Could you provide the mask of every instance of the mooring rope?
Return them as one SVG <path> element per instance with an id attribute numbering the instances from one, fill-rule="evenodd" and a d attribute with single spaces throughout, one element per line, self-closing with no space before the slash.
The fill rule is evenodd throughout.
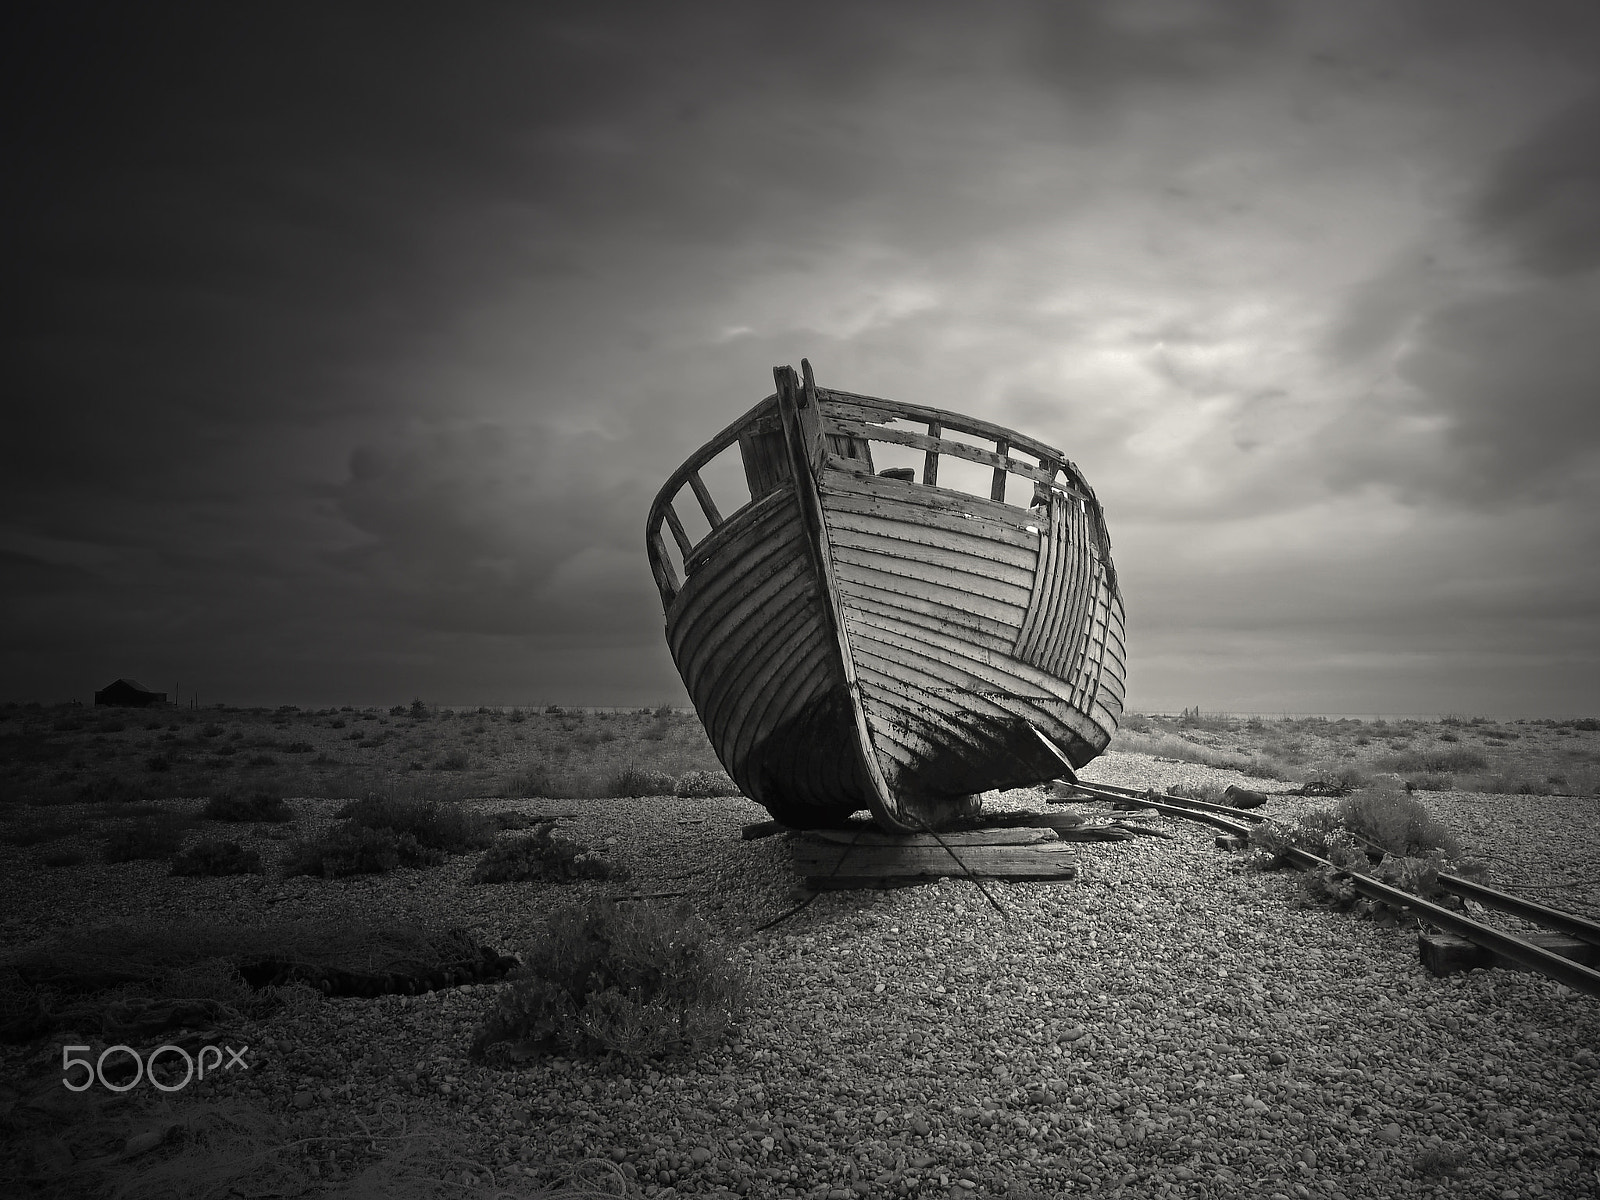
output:
<path id="1" fill-rule="evenodd" d="M 927 833 L 935 839 L 956 862 L 985 897 L 988 902 L 1001 916 L 1003 920 L 1010 921 L 1009 915 L 984 885 L 980 879 L 945 840 L 922 818 L 913 816 L 917 824 Z"/>
<path id="2" fill-rule="evenodd" d="M 810 896 L 788 910 L 752 931 L 750 936 L 767 930 L 805 909 L 821 894 L 819 890 L 813 890 Z M 851 840 L 840 853 L 834 865 L 825 878 L 832 878 L 843 864 L 849 853 L 856 845 L 867 827 L 863 826 L 857 829 Z"/>

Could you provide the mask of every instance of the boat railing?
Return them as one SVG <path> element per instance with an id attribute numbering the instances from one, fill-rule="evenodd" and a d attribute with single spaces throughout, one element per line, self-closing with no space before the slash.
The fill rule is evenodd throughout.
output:
<path id="1" fill-rule="evenodd" d="M 821 392 L 830 401 L 829 432 L 862 440 L 896 444 L 925 452 L 921 482 L 926 486 L 938 486 L 939 458 L 946 455 L 993 468 L 990 499 L 1005 504 L 1007 478 L 1010 474 L 1036 482 L 1097 507 L 1094 494 L 1079 470 L 1059 449 L 996 424 L 931 407 L 831 390 Z M 889 422 L 909 420 L 926 426 L 926 433 L 893 427 Z M 993 450 L 953 439 L 950 434 L 964 435 L 993 443 Z M 1038 462 L 1037 468 L 1010 456 L 1013 451 L 1028 454 Z"/>
<path id="2" fill-rule="evenodd" d="M 888 443 L 923 452 L 922 485 L 939 488 L 940 457 L 956 458 L 992 468 L 988 500 L 1005 506 L 1008 476 L 1016 475 L 1080 503 L 1092 514 L 1092 523 L 1109 569 L 1110 545 L 1101 505 L 1077 466 L 1059 449 L 994 423 L 935 408 L 818 387 L 813 393 L 822 403 L 820 431 L 824 445 L 816 447 L 830 465 L 857 473 L 872 474 L 871 457 L 851 456 L 856 443 Z M 669 607 L 683 585 L 666 547 L 669 533 L 687 574 L 692 570 L 693 561 L 727 519 L 760 497 L 754 494 L 724 515 L 700 474 L 704 468 L 754 427 L 776 404 L 776 395 L 764 399 L 702 446 L 672 474 L 657 495 L 647 518 L 647 548 L 650 565 L 664 607 Z M 694 495 L 709 530 L 699 537 L 691 537 L 675 505 L 685 487 Z M 956 439 L 962 435 L 990 443 L 992 449 Z M 922 426 L 926 432 L 895 426 L 900 420 Z M 1011 456 L 1015 452 L 1034 458 L 1036 466 Z M 1025 515 L 1030 505 L 1007 505 Z"/>
<path id="3" fill-rule="evenodd" d="M 669 605 L 682 587 L 668 553 L 662 526 L 670 533 L 686 569 L 697 547 L 713 534 L 726 520 L 701 475 L 705 466 L 735 443 L 766 409 L 776 405 L 776 395 L 768 397 L 730 424 L 686 460 L 668 479 L 655 498 L 646 522 L 647 553 L 653 575 L 664 605 Z M 690 489 L 710 530 L 698 540 L 690 536 L 674 505 L 685 486 Z"/>

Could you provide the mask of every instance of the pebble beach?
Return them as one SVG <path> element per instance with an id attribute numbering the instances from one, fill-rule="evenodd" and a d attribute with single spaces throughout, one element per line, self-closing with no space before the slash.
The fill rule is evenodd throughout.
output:
<path id="1" fill-rule="evenodd" d="M 348 1130 L 434 1130 L 454 1150 L 448 1177 L 472 1193 L 534 1196 L 580 1167 L 590 1185 L 644 1196 L 883 1196 L 1432 1197 L 1582 1197 L 1600 1195 L 1600 1002 L 1537 976 L 1485 970 L 1436 979 L 1418 963 L 1415 929 L 1299 904 L 1295 873 L 1254 870 L 1250 854 L 1219 851 L 1205 826 L 1153 816 L 1140 819 L 1175 836 L 1078 847 L 1079 877 L 1067 883 L 988 883 L 990 897 L 964 879 L 876 892 L 827 892 L 765 932 L 753 932 L 797 903 L 786 837 L 741 841 L 741 827 L 766 815 L 745 799 L 531 802 L 576 813 L 560 829 L 632 869 L 628 884 L 470 885 L 470 857 L 430 870 L 351 880 L 171 879 L 158 864 L 84 865 L 74 896 L 91 907 L 119 894 L 153 915 L 182 903 L 236 920 L 285 920 L 325 909 L 418 916 L 469 926 L 480 941 L 515 953 L 552 904 L 604 893 L 683 892 L 756 982 L 755 1005 L 725 1045 L 692 1061 L 640 1072 L 556 1057 L 505 1069 L 471 1065 L 464 1051 L 502 984 L 481 984 L 417 996 L 324 1000 L 232 1032 L 252 1045 L 252 1070 L 215 1078 L 215 1094 L 281 1113 L 301 1137 Z M 1550 887 L 1595 865 L 1595 798 L 1448 794 L 1423 797 L 1474 851 L 1491 856 L 1497 880 Z M 1086 769 L 1084 779 L 1132 787 L 1253 781 L 1201 766 L 1112 752 Z M 64 919 L 34 901 L 32 915 L 13 908 L 5 934 L 12 945 Z M 356 1151 L 336 1148 L 310 1165 L 330 1188 L 360 1167 Z M 1040 791 L 990 796 L 990 808 L 1045 808 Z M 1276 796 L 1265 811 L 1281 818 L 1329 802 Z M 1591 890 L 1539 893 L 1551 904 L 1595 903 Z"/>

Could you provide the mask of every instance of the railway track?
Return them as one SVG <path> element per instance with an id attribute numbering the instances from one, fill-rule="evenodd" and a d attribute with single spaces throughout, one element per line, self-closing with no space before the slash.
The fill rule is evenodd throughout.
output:
<path id="1" fill-rule="evenodd" d="M 1439 874 L 1439 886 L 1448 893 L 1539 926 L 1542 932 L 1519 936 L 1387 884 L 1363 872 L 1339 868 L 1324 858 L 1292 847 L 1283 856 L 1297 868 L 1331 870 L 1362 896 L 1394 906 L 1443 932 L 1437 935 L 1422 934 L 1419 938 L 1419 957 L 1436 973 L 1482 965 L 1514 966 L 1540 973 L 1572 989 L 1600 998 L 1600 972 L 1577 959 L 1600 960 L 1600 923 L 1453 875 Z M 1231 849 L 1248 845 L 1252 827 L 1267 818 L 1261 815 L 1203 801 L 1111 786 L 1077 782 L 1073 790 L 1094 799 L 1149 808 L 1170 816 L 1202 823 L 1224 831 L 1217 843 Z M 1071 800 L 1071 795 L 1051 799 Z"/>

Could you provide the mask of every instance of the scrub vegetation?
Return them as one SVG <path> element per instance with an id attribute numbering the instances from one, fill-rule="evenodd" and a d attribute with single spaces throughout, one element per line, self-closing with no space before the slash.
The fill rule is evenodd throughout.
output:
<path id="1" fill-rule="evenodd" d="M 1600 795 L 1600 722 L 1595 719 L 1494 721 L 1484 718 L 1447 717 L 1436 721 L 1304 717 L 1264 718 L 1201 713 L 1196 707 L 1175 716 L 1128 714 L 1109 748 L 1235 770 L 1256 778 L 1327 785 L 1326 794 L 1344 794 L 1388 775 L 1418 791 L 1453 790 L 1499 794 Z"/>

